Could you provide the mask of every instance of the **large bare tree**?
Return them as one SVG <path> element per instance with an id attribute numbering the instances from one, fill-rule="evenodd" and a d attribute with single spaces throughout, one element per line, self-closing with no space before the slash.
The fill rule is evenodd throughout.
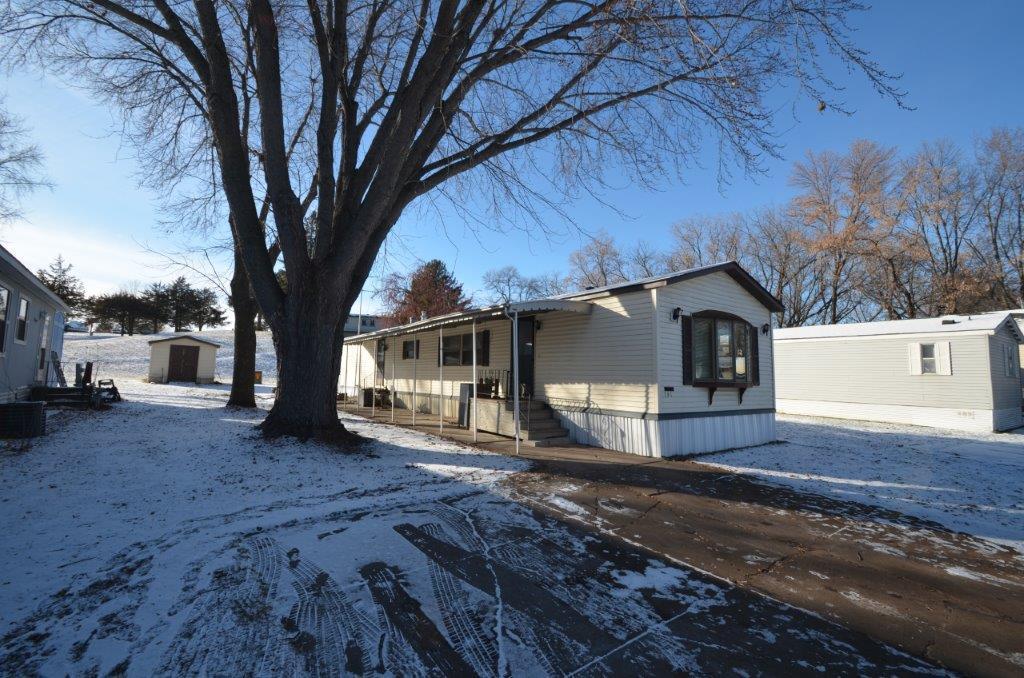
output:
<path id="1" fill-rule="evenodd" d="M 27 140 L 27 130 L 22 121 L 9 113 L 0 104 L 0 222 L 9 221 L 21 215 L 21 200 L 25 195 L 47 183 L 42 174 L 42 155 L 38 147 Z"/>
<path id="2" fill-rule="evenodd" d="M 722 159 L 754 170 L 763 156 L 775 152 L 771 126 L 777 102 L 766 98 L 786 88 L 840 109 L 826 66 L 861 70 L 883 95 L 899 97 L 892 80 L 852 41 L 846 20 L 862 6 L 854 0 L 346 0 L 275 1 L 271 0 L 8 0 L 1 18 L 3 32 L 17 52 L 64 70 L 140 119 L 180 136 L 207 135 L 217 155 L 221 185 L 230 213 L 233 236 L 257 302 L 272 331 L 280 363 L 278 398 L 263 425 L 264 434 L 334 437 L 343 432 L 334 407 L 344 322 L 388 233 L 412 201 L 431 194 L 463 200 L 468 191 L 488 188 L 510 204 L 524 204 L 537 195 L 531 179 L 539 166 L 555 186 L 566 191 L 599 180 L 610 161 L 642 180 L 682 166 L 709 134 L 718 142 Z M 288 142 L 303 115 L 303 93 L 317 91 L 313 164 L 289 160 Z M 289 282 L 287 292 L 277 283 L 267 233 L 275 233 Z M 247 138 L 245 105 L 258 123 L 258 149 Z M 303 201 L 315 195 L 310 218 L 304 218 Z M 260 202 L 265 194 L 271 210 L 261 219 Z"/>

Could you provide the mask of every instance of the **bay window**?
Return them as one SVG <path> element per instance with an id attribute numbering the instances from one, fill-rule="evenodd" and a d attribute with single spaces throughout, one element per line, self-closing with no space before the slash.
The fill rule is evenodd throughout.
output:
<path id="1" fill-rule="evenodd" d="M 716 311 L 704 311 L 688 316 L 683 316 L 684 383 L 698 386 L 746 388 L 758 384 L 757 355 L 757 333 L 755 328 L 741 318 L 728 313 Z"/>

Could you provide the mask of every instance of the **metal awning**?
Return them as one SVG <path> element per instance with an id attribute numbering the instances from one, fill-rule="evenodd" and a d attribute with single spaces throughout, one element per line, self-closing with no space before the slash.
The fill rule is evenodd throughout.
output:
<path id="1" fill-rule="evenodd" d="M 435 317 L 399 326 L 351 336 L 344 339 L 345 343 L 360 343 L 385 337 L 421 332 L 434 329 L 470 323 L 475 320 L 482 321 L 505 318 L 509 315 L 552 312 L 567 312 L 589 314 L 594 306 L 591 302 L 562 299 L 541 299 L 467 310 Z"/>

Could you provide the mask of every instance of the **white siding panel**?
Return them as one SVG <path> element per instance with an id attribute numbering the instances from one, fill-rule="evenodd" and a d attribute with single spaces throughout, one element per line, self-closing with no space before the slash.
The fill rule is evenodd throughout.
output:
<path id="1" fill-rule="evenodd" d="M 778 340 L 774 344 L 777 398 L 781 401 L 820 401 L 916 407 L 935 407 L 956 410 L 980 410 L 993 408 L 990 376 L 989 344 L 987 335 L 959 335 L 951 333 L 944 336 L 889 336 L 816 339 Z M 949 341 L 951 375 L 911 373 L 911 347 L 920 343 Z"/>
<path id="2" fill-rule="evenodd" d="M 592 301 L 594 308 L 590 314 L 550 313 L 538 315 L 542 328 L 537 332 L 535 354 L 536 394 L 551 403 L 578 408 L 590 407 L 639 413 L 657 412 L 655 361 L 652 322 L 653 305 L 651 292 L 645 290 Z"/>
<path id="3" fill-rule="evenodd" d="M 762 409 L 774 407 L 773 347 L 770 335 L 762 335 L 759 329 L 762 325 L 771 323 L 771 312 L 726 273 L 717 272 L 712 274 L 676 283 L 657 290 L 658 368 L 660 386 L 658 412 L 665 413 L 697 412 L 726 410 Z M 739 316 L 756 328 L 758 341 L 760 385 L 746 390 L 741 405 L 736 389 L 718 389 L 713 402 L 709 407 L 707 389 L 682 385 L 682 332 L 680 323 L 671 319 L 673 309 L 679 307 L 687 315 L 704 310 L 719 310 Z M 665 386 L 673 387 L 675 391 L 665 392 Z"/>
<path id="4" fill-rule="evenodd" d="M 554 407 L 555 411 L 571 439 L 578 444 L 594 446 L 651 457 L 662 457 L 659 441 L 658 422 L 654 420 L 611 414 L 584 411 L 579 409 Z"/>
<path id="5" fill-rule="evenodd" d="M 1016 338 L 1008 328 L 1002 327 L 997 333 L 989 337 L 989 360 L 992 388 L 993 408 L 999 410 L 1010 410 L 1015 408 L 1020 411 L 1022 403 L 1022 395 L 1019 365 L 1015 362 L 1019 360 L 1019 346 Z M 1015 361 L 1010 370 L 1010 376 L 1006 375 L 1007 369 L 1006 359 L 1008 352 Z"/>
<path id="6" fill-rule="evenodd" d="M 663 456 L 670 456 L 710 452 L 765 444 L 776 440 L 775 417 L 774 412 L 763 412 L 728 416 L 717 416 L 662 420 L 658 422 Z"/>
<path id="7" fill-rule="evenodd" d="M 651 457 L 660 457 L 702 453 L 764 444 L 776 440 L 774 413 L 769 412 L 674 419 L 643 419 L 621 415 L 557 408 L 556 413 L 573 442 Z"/>
<path id="8" fill-rule="evenodd" d="M 951 408 L 881 404 L 851 403 L 823 401 L 791 400 L 780 398 L 777 405 L 779 413 L 846 419 L 908 424 L 920 426 L 975 432 L 989 432 L 996 430 L 994 422 L 994 412 L 990 409 Z"/>

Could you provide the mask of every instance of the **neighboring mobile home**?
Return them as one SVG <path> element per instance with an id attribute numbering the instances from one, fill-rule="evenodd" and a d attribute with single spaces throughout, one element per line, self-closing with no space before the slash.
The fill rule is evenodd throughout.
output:
<path id="1" fill-rule="evenodd" d="M 0 402 L 9 402 L 26 398 L 34 385 L 56 385 L 56 368 L 53 361 L 55 355 L 59 361 L 62 352 L 64 326 L 68 311 L 66 304 L 48 288 L 5 248 L 0 245 Z"/>
<path id="2" fill-rule="evenodd" d="M 397 406 L 435 415 L 442 411 L 446 420 L 506 435 L 515 435 L 515 403 L 519 395 L 519 434 L 526 440 L 544 442 L 564 436 L 576 442 L 654 457 L 704 452 L 765 443 L 775 439 L 771 314 L 782 309 L 780 303 L 734 261 L 556 297 L 460 312 L 345 339 L 340 380 L 342 391 L 363 401 L 370 387 L 389 389 Z"/>
<path id="3" fill-rule="evenodd" d="M 1022 426 L 1022 397 L 1019 364 L 1019 345 L 1024 337 L 1009 313 L 776 329 L 775 350 L 777 409 L 784 413 L 901 423 L 971 431 L 998 431 Z"/>

